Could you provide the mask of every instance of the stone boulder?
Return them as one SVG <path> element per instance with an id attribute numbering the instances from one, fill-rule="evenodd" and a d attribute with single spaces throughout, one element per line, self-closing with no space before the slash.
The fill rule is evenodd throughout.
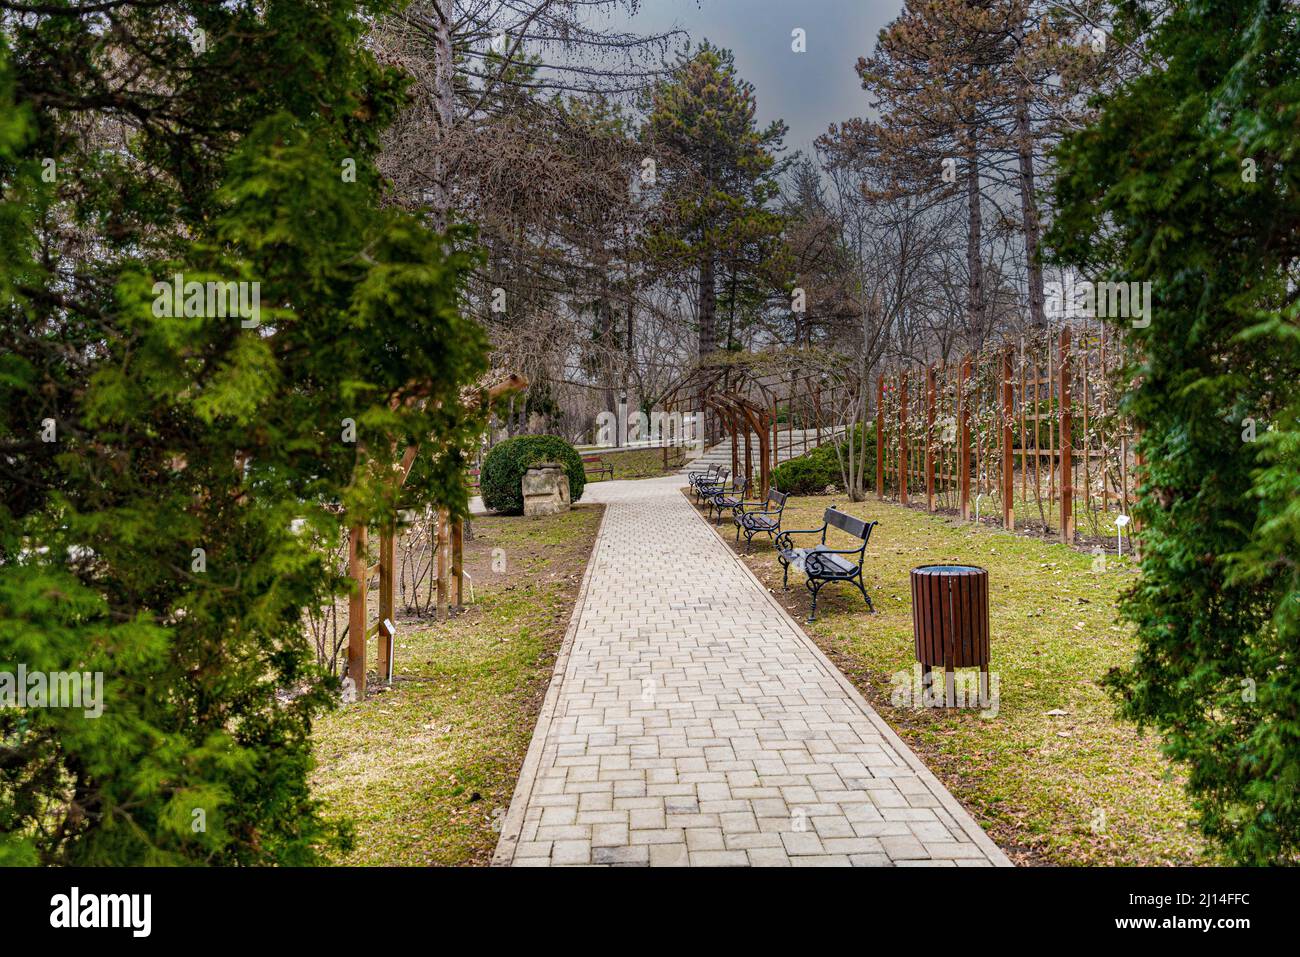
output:
<path id="1" fill-rule="evenodd" d="M 570 510 L 571 506 L 569 480 L 563 465 L 551 462 L 543 462 L 530 467 L 521 478 L 521 488 L 523 500 L 523 515 L 530 517 L 556 514 Z"/>

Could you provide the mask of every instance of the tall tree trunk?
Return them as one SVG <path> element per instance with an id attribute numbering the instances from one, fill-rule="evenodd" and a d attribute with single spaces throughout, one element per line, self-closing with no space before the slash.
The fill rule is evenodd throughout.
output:
<path id="1" fill-rule="evenodd" d="M 614 332 L 614 321 L 613 306 L 610 301 L 607 288 L 603 288 L 595 307 L 597 327 L 596 336 L 606 410 L 618 413 L 615 362 L 616 338 Z"/>
<path id="2" fill-rule="evenodd" d="M 707 251 L 701 258 L 699 270 L 698 303 L 699 328 L 698 337 L 699 354 L 702 360 L 717 349 L 716 330 L 716 312 L 717 300 L 715 284 L 715 265 L 712 253 Z"/>
<path id="3" fill-rule="evenodd" d="M 632 299 L 629 295 L 625 320 L 624 365 L 622 378 L 624 394 L 632 395 L 632 378 L 635 365 L 634 334 L 635 330 L 634 321 L 634 307 Z M 638 401 L 645 401 L 644 395 L 638 395 Z M 642 391 L 638 388 L 638 393 Z"/>
<path id="4" fill-rule="evenodd" d="M 1046 328 L 1042 265 L 1039 261 L 1040 233 L 1040 219 L 1035 194 L 1033 142 L 1029 105 L 1028 81 L 1022 76 L 1018 82 L 1015 112 L 1020 189 L 1025 250 L 1027 259 L 1030 324 L 1036 329 Z"/>
<path id="5" fill-rule="evenodd" d="M 715 266 L 712 250 L 706 250 L 703 254 L 700 263 L 698 293 L 698 310 L 699 324 L 698 339 L 699 357 L 702 361 L 716 350 L 716 305 Z M 704 433 L 707 442 L 711 443 L 717 430 L 716 416 L 711 415 L 705 406 L 701 395 L 700 410 L 704 418 Z"/>
<path id="6" fill-rule="evenodd" d="M 967 312 L 968 334 L 973 340 L 973 346 L 977 351 L 983 346 L 984 318 L 984 299 L 981 244 L 982 238 L 982 218 L 978 148 L 974 131 L 972 128 L 967 158 L 968 233 L 967 242 L 968 283 Z"/>
<path id="7" fill-rule="evenodd" d="M 723 348 L 731 348 L 735 337 L 735 325 L 738 277 L 737 272 L 734 268 L 730 271 L 729 284 L 729 307 L 726 339 L 723 344 Z"/>
<path id="8" fill-rule="evenodd" d="M 439 148 L 435 154 L 431 217 L 434 228 L 441 233 L 448 228 L 451 205 L 446 154 L 454 120 L 454 88 L 455 64 L 451 36 L 451 27 L 455 13 L 455 0 L 437 0 L 431 5 L 434 22 L 434 36 L 435 106 L 438 126 Z"/>

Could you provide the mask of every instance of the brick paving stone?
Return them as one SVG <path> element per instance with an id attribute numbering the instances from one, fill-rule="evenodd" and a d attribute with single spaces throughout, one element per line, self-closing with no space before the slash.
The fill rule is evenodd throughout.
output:
<path id="1" fill-rule="evenodd" d="M 589 484 L 583 500 L 604 501 L 607 508 L 577 611 L 493 863 L 521 865 L 783 866 L 1008 865 L 1009 861 L 843 679 L 680 494 L 682 477 Z"/>

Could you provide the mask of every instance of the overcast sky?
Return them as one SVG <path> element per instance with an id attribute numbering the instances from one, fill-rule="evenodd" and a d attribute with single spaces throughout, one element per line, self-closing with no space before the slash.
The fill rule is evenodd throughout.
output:
<path id="1" fill-rule="evenodd" d="M 655 33 L 676 27 L 686 31 L 694 44 L 705 38 L 734 52 L 739 74 L 755 85 L 760 126 L 778 118 L 784 119 L 790 130 L 786 140 L 787 153 L 802 148 L 811 153 L 812 142 L 830 123 L 866 114 L 868 101 L 853 67 L 858 57 L 871 54 L 879 30 L 900 12 L 903 0 L 643 0 L 641 11 L 629 21 L 620 15 L 636 32 Z M 797 27 L 806 31 L 807 53 L 792 53 L 792 31 Z"/>

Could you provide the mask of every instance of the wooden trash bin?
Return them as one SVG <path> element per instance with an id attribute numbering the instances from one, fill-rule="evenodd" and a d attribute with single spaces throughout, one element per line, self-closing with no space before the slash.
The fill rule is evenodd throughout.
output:
<path id="1" fill-rule="evenodd" d="M 925 677 L 935 668 L 943 668 L 945 675 L 944 704 L 950 708 L 956 705 L 956 685 L 954 668 L 975 667 L 980 668 L 979 693 L 981 702 L 987 700 L 990 657 L 988 571 L 976 566 L 940 564 L 915 567 L 911 572 L 915 651 Z"/>

